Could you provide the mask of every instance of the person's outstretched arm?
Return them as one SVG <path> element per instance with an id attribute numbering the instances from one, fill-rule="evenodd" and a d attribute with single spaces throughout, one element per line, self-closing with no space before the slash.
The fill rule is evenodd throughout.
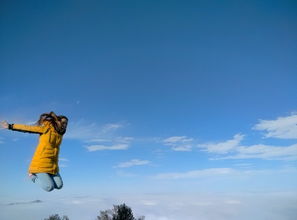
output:
<path id="1" fill-rule="evenodd" d="M 36 133 L 41 134 L 45 132 L 46 131 L 46 127 L 44 126 L 35 126 L 31 125 L 15 124 L 9 124 L 5 121 L 4 120 L 1 124 L 2 128 L 8 129 L 16 131 L 32 133 Z"/>

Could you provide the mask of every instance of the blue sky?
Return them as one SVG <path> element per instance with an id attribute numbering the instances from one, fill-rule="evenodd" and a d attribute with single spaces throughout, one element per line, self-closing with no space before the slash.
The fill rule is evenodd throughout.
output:
<path id="1" fill-rule="evenodd" d="M 150 219 L 179 219 L 180 212 L 188 219 L 241 219 L 251 218 L 290 219 L 296 212 L 297 177 L 297 125 L 296 20 L 296 3 L 291 1 L 63 1 L 2 1 L 0 9 L 0 83 L 0 120 L 6 120 L 11 123 L 35 123 L 41 113 L 52 111 L 68 116 L 70 120 L 69 127 L 62 143 L 60 157 L 60 170 L 65 184 L 63 190 L 47 194 L 29 181 L 25 175 L 39 136 L 0 130 L 0 170 L 4 180 L 0 184 L 0 218 L 17 220 L 16 212 L 32 219 L 44 218 L 53 212 L 63 211 L 73 219 L 93 219 L 98 209 L 110 208 L 116 202 L 129 201 L 140 215 L 145 215 Z M 189 207 L 207 207 L 208 212 L 184 213 L 179 203 L 171 203 L 178 198 Z M 278 200 L 274 205 L 274 213 L 268 213 L 267 201 Z M 78 204 L 83 208 L 78 214 L 74 207 Z M 20 202 L 17 206 L 6 207 L 11 202 Z M 41 204 L 29 203 L 37 199 L 43 200 Z M 225 206 L 226 214 L 215 208 Z M 31 209 L 41 210 L 32 215 Z M 179 210 L 173 218 L 172 210 Z"/>

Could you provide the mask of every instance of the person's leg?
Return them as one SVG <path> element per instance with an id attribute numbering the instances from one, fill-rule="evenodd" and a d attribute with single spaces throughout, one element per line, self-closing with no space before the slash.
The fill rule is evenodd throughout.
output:
<path id="1" fill-rule="evenodd" d="M 47 173 L 36 173 L 33 175 L 36 175 L 36 178 L 34 182 L 38 183 L 41 187 L 43 189 L 48 192 L 52 191 L 55 187 L 55 184 L 51 176 Z"/>
<path id="2" fill-rule="evenodd" d="M 52 175 L 52 178 L 54 183 L 54 187 L 57 189 L 61 189 L 63 186 L 63 182 L 61 177 L 59 173 L 55 174 L 57 175 Z"/>

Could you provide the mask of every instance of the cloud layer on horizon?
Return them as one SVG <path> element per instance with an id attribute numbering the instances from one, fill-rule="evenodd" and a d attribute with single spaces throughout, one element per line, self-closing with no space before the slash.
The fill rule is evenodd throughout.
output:
<path id="1" fill-rule="evenodd" d="M 184 219 L 191 220 L 204 219 L 237 220 L 247 220 L 251 219 L 260 220 L 264 219 L 279 220 L 281 215 L 281 220 L 292 220 L 296 215 L 296 192 L 279 192 L 277 193 L 243 193 L 231 194 L 213 193 L 209 194 L 205 193 L 195 193 L 147 194 L 136 194 L 100 196 L 93 195 L 91 196 L 69 196 L 61 198 L 50 199 L 41 203 L 30 203 L 8 206 L 0 206 L 0 218 L 9 220 L 26 219 L 43 219 L 53 214 L 67 215 L 71 220 L 92 219 L 99 215 L 100 211 L 111 209 L 114 205 L 125 203 L 132 209 L 134 216 L 145 216 L 145 220 L 177 220 Z"/>

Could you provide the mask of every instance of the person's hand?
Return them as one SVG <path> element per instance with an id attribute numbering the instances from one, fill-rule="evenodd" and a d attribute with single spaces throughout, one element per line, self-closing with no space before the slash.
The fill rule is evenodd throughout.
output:
<path id="1" fill-rule="evenodd" d="M 0 124 L 1 128 L 6 129 L 8 129 L 9 125 L 6 121 L 2 121 Z"/>

